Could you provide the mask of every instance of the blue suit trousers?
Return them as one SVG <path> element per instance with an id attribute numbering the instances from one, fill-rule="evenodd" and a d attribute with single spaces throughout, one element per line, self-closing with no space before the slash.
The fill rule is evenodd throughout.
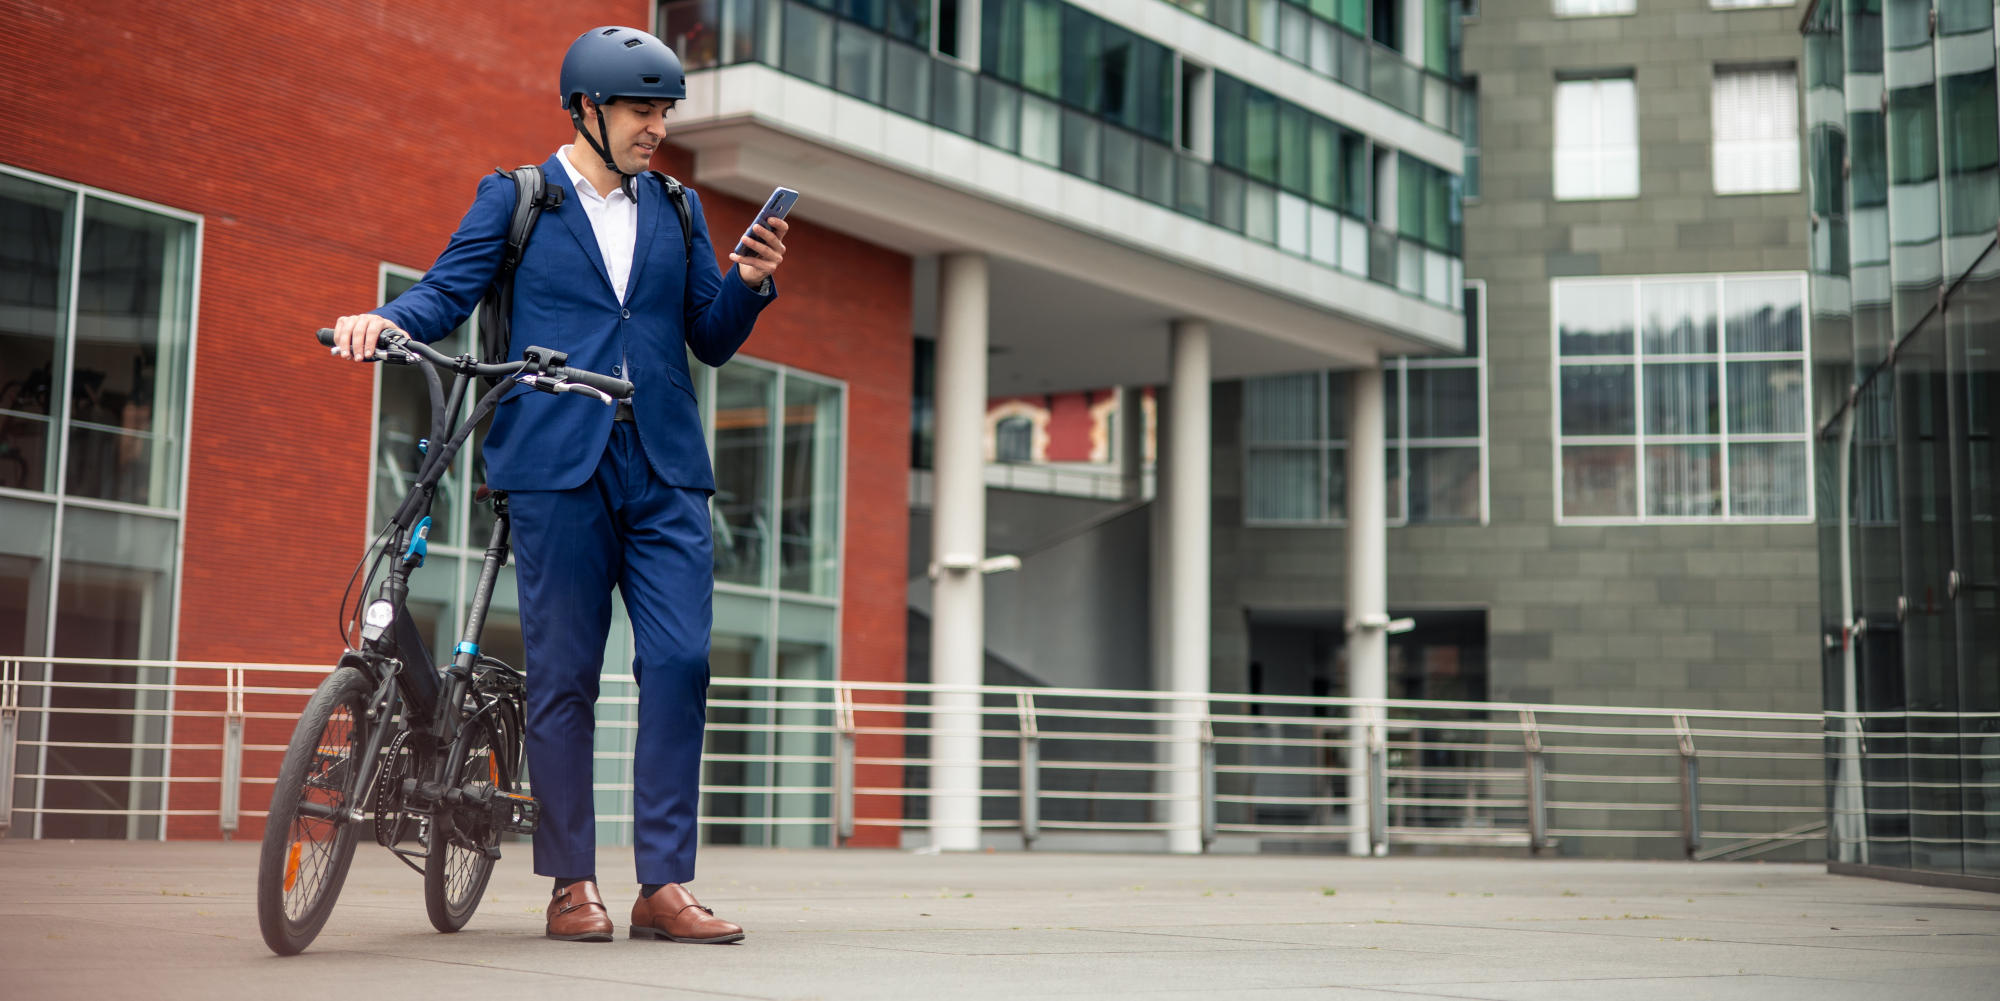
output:
<path id="1" fill-rule="evenodd" d="M 542 807 L 533 853 L 537 874 L 561 878 L 595 874 L 595 806 L 593 788 L 594 709 L 610 620 L 613 585 L 623 597 L 634 630 L 639 707 L 632 773 L 636 869 L 639 883 L 685 883 L 695 876 L 701 749 L 703 744 L 713 600 L 712 536 L 707 491 L 668 486 L 648 462 L 633 423 L 616 423 L 592 477 L 572 490 L 509 492 L 526 658 L 527 692 L 526 745 L 532 791 Z"/>

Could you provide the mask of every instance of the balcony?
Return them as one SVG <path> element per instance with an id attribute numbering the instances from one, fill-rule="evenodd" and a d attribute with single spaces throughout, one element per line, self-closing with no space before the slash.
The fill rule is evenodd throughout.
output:
<path id="1" fill-rule="evenodd" d="M 1312 70 L 1455 137 L 1464 138 L 1466 125 L 1465 92 L 1458 83 L 1409 60 L 1402 52 L 1369 39 L 1337 21 L 1298 5 L 1271 0 L 1162 0 L 1228 32 Z"/>
<path id="2" fill-rule="evenodd" d="M 681 54 L 691 72 L 757 64 L 865 103 L 904 121 L 920 123 L 1194 221 L 1220 228 L 1304 263 L 1309 262 L 1431 306 L 1456 310 L 1463 263 L 1449 241 L 1423 240 L 1356 215 L 1350 205 L 1330 205 L 1179 150 L 1169 141 L 1102 116 L 1083 112 L 862 24 L 795 0 L 684 0 L 661 7 L 662 34 Z M 1423 107 L 1429 100 L 1419 69 L 1363 49 L 1351 65 L 1366 65 L 1373 92 L 1392 93 L 1408 107 Z M 860 151 L 879 159 L 906 159 L 904 151 L 882 145 Z M 1312 269 L 1287 268 L 1307 285 L 1325 286 Z M 683 109 L 683 121 L 693 123 L 706 114 L 698 104 Z M 1456 102 L 1446 101 L 1442 122 L 1457 123 Z M 1044 193 L 1048 203 L 1062 204 L 1054 194 Z M 1367 320 L 1389 323 L 1386 313 Z"/>

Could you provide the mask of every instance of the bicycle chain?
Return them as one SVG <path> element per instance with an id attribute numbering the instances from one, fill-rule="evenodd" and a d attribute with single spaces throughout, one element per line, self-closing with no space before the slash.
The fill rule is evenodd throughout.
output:
<path id="1" fill-rule="evenodd" d="M 383 767 L 379 771 L 372 806 L 375 816 L 375 837 L 380 845 L 393 848 L 400 840 L 409 819 L 392 800 L 398 791 L 405 770 L 402 766 L 405 759 L 402 752 L 413 732 L 406 729 L 399 732 L 386 747 Z"/>

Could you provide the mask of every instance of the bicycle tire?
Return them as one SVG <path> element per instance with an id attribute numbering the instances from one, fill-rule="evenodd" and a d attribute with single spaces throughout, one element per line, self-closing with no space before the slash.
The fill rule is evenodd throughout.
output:
<path id="1" fill-rule="evenodd" d="M 366 715 L 373 686 L 362 672 L 351 666 L 338 668 L 322 681 L 301 714 L 279 770 L 262 841 L 257 886 L 258 921 L 265 943 L 278 955 L 294 955 L 306 949 L 322 929 L 336 901 L 354 853 L 356 825 L 352 821 L 302 816 L 299 807 L 309 797 L 338 817 L 352 807 L 344 792 L 354 787 L 351 769 L 358 766 L 370 734 Z"/>
<path id="2" fill-rule="evenodd" d="M 477 909 L 491 876 L 495 861 L 483 849 L 497 847 L 501 833 L 486 826 L 461 831 L 451 811 L 440 809 L 426 829 L 424 880 L 426 909 L 433 926 L 443 934 L 461 931 Z M 490 781 L 499 791 L 512 791 L 514 782 L 506 763 L 510 756 L 501 752 L 508 729 L 489 714 L 472 722 L 463 734 L 463 742 L 455 753 L 451 781 L 457 789 L 476 779 Z"/>

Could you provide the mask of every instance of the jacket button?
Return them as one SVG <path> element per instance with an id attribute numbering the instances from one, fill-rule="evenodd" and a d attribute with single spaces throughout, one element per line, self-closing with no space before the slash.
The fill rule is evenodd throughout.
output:
<path id="1" fill-rule="evenodd" d="M 621 318 L 628 320 L 631 318 L 631 313 L 629 309 L 625 309 L 621 311 Z"/>

